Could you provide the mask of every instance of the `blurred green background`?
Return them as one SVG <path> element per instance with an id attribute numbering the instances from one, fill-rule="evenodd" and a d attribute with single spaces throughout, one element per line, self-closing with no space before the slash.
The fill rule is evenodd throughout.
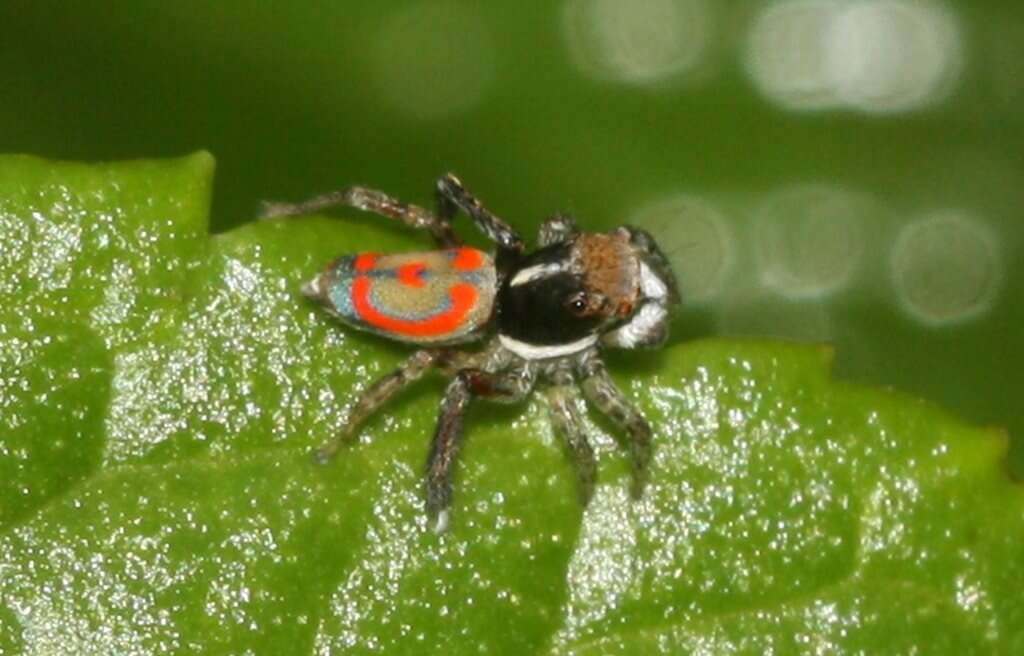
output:
<path id="1" fill-rule="evenodd" d="M 173 156 L 206 147 L 219 165 L 212 220 L 217 232 L 252 219 L 261 199 L 296 200 L 355 182 L 373 185 L 412 202 L 430 204 L 433 179 L 454 170 L 494 211 L 529 232 L 552 211 L 573 211 L 586 226 L 603 228 L 628 221 L 649 228 L 671 254 L 687 300 L 674 329 L 682 339 L 710 334 L 755 334 L 836 344 L 836 372 L 842 378 L 896 387 L 935 400 L 975 422 L 1004 426 L 1019 439 L 1024 432 L 1019 393 L 1024 388 L 1022 230 L 1024 191 L 1024 5 L 1013 1 L 841 0 L 738 1 L 682 0 L 481 3 L 459 0 L 368 2 L 117 1 L 73 2 L 6 0 L 0 6 L 0 151 L 85 160 Z M 1015 471 L 1024 473 L 1024 447 L 1011 453 Z"/>

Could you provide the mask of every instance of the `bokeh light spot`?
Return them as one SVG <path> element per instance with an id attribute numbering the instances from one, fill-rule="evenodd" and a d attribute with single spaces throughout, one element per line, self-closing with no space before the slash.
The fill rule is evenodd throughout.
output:
<path id="1" fill-rule="evenodd" d="M 795 298 L 819 296 L 836 291 L 849 281 L 861 263 L 865 244 L 864 222 L 870 212 L 870 202 L 856 194 L 832 186 L 805 186 L 787 190 L 767 200 L 759 212 L 754 229 L 756 254 L 763 284 L 782 294 Z"/>
<path id="2" fill-rule="evenodd" d="M 782 106 L 793 109 L 821 109 L 834 106 L 837 101 L 825 64 L 827 47 L 824 36 L 840 11 L 839 5 L 833 0 L 797 0 L 770 6 L 756 18 L 750 35 L 747 53 L 747 63 L 751 76 L 761 92 Z"/>
<path id="3" fill-rule="evenodd" d="M 690 195 L 680 195 L 641 210 L 631 218 L 631 223 L 650 232 L 668 258 L 676 275 L 681 295 L 686 303 L 703 302 L 711 299 L 718 294 L 734 259 L 734 245 L 722 213 L 706 201 Z"/>
<path id="4" fill-rule="evenodd" d="M 839 100 L 853 107 L 871 112 L 892 112 L 912 110 L 926 106 L 943 97 L 958 76 L 961 66 L 962 50 L 957 22 L 950 13 L 934 3 L 899 0 L 874 0 L 853 4 L 835 18 L 827 37 L 829 42 L 827 66 Z"/>
<path id="5" fill-rule="evenodd" d="M 565 7 L 565 31 L 572 60 L 584 74 L 599 79 L 636 83 L 652 83 L 696 68 L 701 62 L 711 40 L 712 25 L 711 6 L 707 0 L 647 0 L 643 2 L 624 2 L 620 0 L 569 0 Z"/>
<path id="6" fill-rule="evenodd" d="M 433 119 L 461 113 L 476 105 L 495 76 L 494 38 L 477 6 L 451 1 L 417 3 L 393 13 L 382 27 L 373 45 L 374 66 L 383 99 L 397 112 L 414 118 Z"/>
<path id="7" fill-rule="evenodd" d="M 747 64 L 751 77 L 764 95 L 789 109 L 823 109 L 841 107 L 868 112 L 901 112 L 921 109 L 943 99 L 956 82 L 962 69 L 963 45 L 957 18 L 941 4 L 924 0 L 860 0 L 848 3 L 831 0 L 798 0 L 770 5 L 754 20 L 748 43 Z"/>
<path id="8" fill-rule="evenodd" d="M 924 323 L 938 324 L 953 322 L 977 316 L 991 306 L 998 284 L 1000 263 L 994 240 L 987 229 L 976 220 L 958 212 L 945 211 L 907 225 L 898 237 L 892 256 L 893 281 L 899 299 L 904 308 Z"/>

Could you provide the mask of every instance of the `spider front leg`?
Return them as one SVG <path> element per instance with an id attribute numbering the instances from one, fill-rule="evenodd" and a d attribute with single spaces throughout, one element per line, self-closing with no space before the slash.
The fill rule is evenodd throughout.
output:
<path id="1" fill-rule="evenodd" d="M 532 388 L 536 379 L 536 371 L 530 363 L 524 363 L 517 368 L 500 372 L 490 372 L 479 369 L 466 369 L 459 371 L 446 388 L 428 458 L 426 480 L 426 510 L 429 518 L 434 521 L 435 532 L 441 533 L 446 529 L 452 494 L 452 468 L 462 442 L 464 414 L 472 398 L 482 398 L 494 401 L 510 403 L 523 400 Z"/>
<path id="2" fill-rule="evenodd" d="M 579 368 L 584 394 L 587 400 L 627 432 L 633 472 L 632 493 L 635 499 L 641 497 L 646 481 L 647 472 L 652 454 L 651 440 L 652 434 L 650 426 L 644 417 L 628 400 L 620 389 L 616 386 L 596 351 L 589 351 L 581 360 Z"/>
<path id="3" fill-rule="evenodd" d="M 574 219 L 570 214 L 559 213 L 547 218 L 541 225 L 539 232 L 538 244 L 541 248 L 557 243 L 563 243 L 569 241 L 579 233 Z"/>
<path id="4" fill-rule="evenodd" d="M 578 396 L 571 371 L 559 369 L 551 377 L 554 384 L 546 391 L 552 421 L 556 433 L 560 434 L 565 441 L 570 453 L 577 475 L 581 503 L 585 509 L 593 495 L 597 473 L 596 459 L 592 448 L 588 440 L 578 408 Z"/>
<path id="5" fill-rule="evenodd" d="M 345 189 L 329 192 L 300 203 L 265 203 L 261 218 L 265 219 L 314 213 L 336 207 L 345 206 L 375 213 L 379 215 L 397 220 L 410 227 L 429 231 L 437 244 L 443 248 L 459 246 L 462 242 L 452 229 L 448 219 L 436 216 L 425 209 L 416 205 L 403 203 L 383 192 L 360 186 L 353 186 Z"/>
<path id="6" fill-rule="evenodd" d="M 344 445 L 351 442 L 356 434 L 356 429 L 372 414 L 406 386 L 422 377 L 427 370 L 436 363 L 443 353 L 439 351 L 421 350 L 414 353 L 393 371 L 379 379 L 363 392 L 352 408 L 346 421 L 336 436 L 317 450 L 314 455 L 314 459 L 321 464 L 328 462 L 339 450 Z"/>

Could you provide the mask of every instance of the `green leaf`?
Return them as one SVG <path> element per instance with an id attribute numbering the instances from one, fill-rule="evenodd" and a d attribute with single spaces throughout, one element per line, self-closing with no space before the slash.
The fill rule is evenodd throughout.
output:
<path id="1" fill-rule="evenodd" d="M 297 285 L 341 252 L 423 248 L 426 240 L 367 215 L 262 222 L 209 238 L 205 231 L 213 161 L 201 153 L 181 160 L 86 166 L 10 156 L 0 163 L 0 654 L 137 654 L 480 653 L 536 654 L 683 653 L 1020 653 L 1024 648 L 1024 494 L 1004 473 L 1005 436 L 966 426 L 925 402 L 830 380 L 828 349 L 779 343 L 709 340 L 609 360 L 621 383 L 655 426 L 656 452 L 650 486 L 642 501 L 630 501 L 624 451 L 611 424 L 592 413 L 590 426 L 602 469 L 599 490 L 586 513 L 577 505 L 572 470 L 537 398 L 522 407 L 475 407 L 471 412 L 450 533 L 434 536 L 423 521 L 420 477 L 442 385 L 438 379 L 418 385 L 368 423 L 360 443 L 323 468 L 310 463 L 309 450 L 333 435 L 355 393 L 396 363 L 409 349 L 340 327 L 300 297 Z"/>

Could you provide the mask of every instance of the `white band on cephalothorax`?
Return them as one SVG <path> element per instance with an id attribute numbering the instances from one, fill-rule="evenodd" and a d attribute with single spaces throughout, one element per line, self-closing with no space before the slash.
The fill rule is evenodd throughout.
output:
<path id="1" fill-rule="evenodd" d="M 535 345 L 526 343 L 507 336 L 499 334 L 499 341 L 506 349 L 527 360 L 538 360 L 552 358 L 572 354 L 593 346 L 597 340 L 597 335 L 591 335 L 567 344 L 547 345 Z"/>
<path id="2" fill-rule="evenodd" d="M 553 262 L 534 265 L 523 269 L 517 272 L 510 282 L 510 286 L 516 286 L 530 282 L 534 280 L 554 275 L 565 271 L 565 264 L 558 262 Z"/>

